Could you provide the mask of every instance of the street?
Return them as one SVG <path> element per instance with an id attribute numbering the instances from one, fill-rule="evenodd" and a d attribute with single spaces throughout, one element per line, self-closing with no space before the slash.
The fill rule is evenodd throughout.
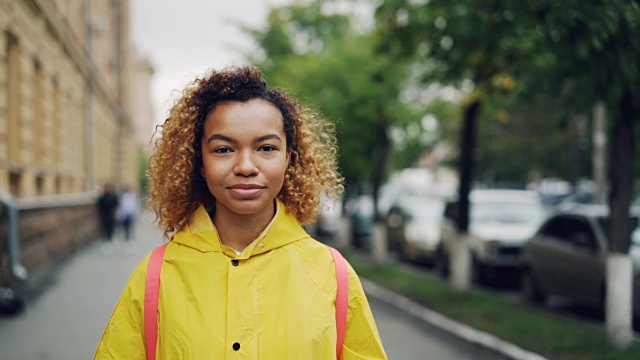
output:
<path id="1" fill-rule="evenodd" d="M 149 251 L 161 243 L 161 232 L 148 222 L 152 215 L 146 213 L 144 218 L 139 220 L 136 227 L 137 247 L 129 250 L 122 243 L 109 255 L 102 254 L 99 242 L 93 242 L 66 258 L 64 262 L 50 267 L 48 274 L 32 274 L 38 282 L 46 285 L 40 293 L 30 299 L 25 312 L 16 317 L 0 317 L 0 358 L 4 360 L 78 360 L 91 358 L 114 306 L 132 270 Z M 431 327 L 380 301 L 370 297 L 371 304 L 389 359 L 496 359 L 496 355 L 462 341 Z M 122 236 L 117 234 L 116 239 Z"/>
<path id="2" fill-rule="evenodd" d="M 467 343 L 451 335 L 444 333 L 440 330 L 429 326 L 424 323 L 389 305 L 372 297 L 369 297 L 370 304 L 378 325 L 381 336 L 389 359 L 447 359 L 466 360 L 503 359 L 498 355 L 490 351 Z"/>

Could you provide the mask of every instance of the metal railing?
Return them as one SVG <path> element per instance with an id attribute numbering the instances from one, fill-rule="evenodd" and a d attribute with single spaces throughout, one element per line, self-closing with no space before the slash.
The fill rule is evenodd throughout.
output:
<path id="1" fill-rule="evenodd" d="M 0 189 L 0 202 L 7 208 L 8 222 L 8 239 L 9 265 L 10 271 L 13 277 L 24 282 L 28 279 L 28 270 L 21 264 L 20 255 L 20 242 L 18 222 L 18 209 L 17 204 L 13 197 L 8 193 Z"/>

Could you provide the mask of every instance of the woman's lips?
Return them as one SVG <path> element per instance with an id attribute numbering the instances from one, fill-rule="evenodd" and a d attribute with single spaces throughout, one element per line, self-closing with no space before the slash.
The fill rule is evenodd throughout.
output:
<path id="1" fill-rule="evenodd" d="M 229 188 L 232 192 L 241 197 L 249 197 L 254 196 L 261 192 L 264 188 L 263 186 L 251 184 L 244 184 L 240 185 L 236 185 L 232 186 Z"/>

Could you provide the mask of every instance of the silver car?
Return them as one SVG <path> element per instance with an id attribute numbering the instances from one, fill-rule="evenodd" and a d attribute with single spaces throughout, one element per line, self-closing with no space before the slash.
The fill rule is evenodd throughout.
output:
<path id="1" fill-rule="evenodd" d="M 423 262 L 429 264 L 433 263 L 440 239 L 440 225 L 443 215 L 445 202 L 442 198 L 422 196 L 416 197 L 405 197 L 390 207 L 386 220 L 387 239 L 389 250 L 398 252 L 403 259 L 414 262 Z"/>
<path id="2" fill-rule="evenodd" d="M 521 250 L 526 241 L 534 234 L 546 217 L 546 213 L 540 197 L 536 192 L 524 190 L 481 189 L 472 191 L 469 195 L 470 212 L 468 246 L 472 261 L 472 276 L 475 281 L 498 277 L 498 270 L 507 269 L 518 270 L 522 264 Z M 436 265 L 444 275 L 448 270 L 448 260 L 452 241 L 460 235 L 455 224 L 456 208 L 457 204 L 453 202 L 448 204 L 441 226 L 442 239 Z"/>
<path id="3" fill-rule="evenodd" d="M 525 246 L 523 251 L 524 265 L 522 276 L 522 291 L 525 298 L 532 302 L 542 302 L 548 294 L 560 295 L 581 303 L 598 307 L 604 307 L 605 285 L 606 274 L 605 269 L 609 243 L 606 233 L 609 212 L 608 207 L 591 205 L 578 207 L 551 216 Z M 637 314 L 640 309 L 640 234 L 640 227 L 633 232 L 630 253 L 634 266 L 634 310 Z"/>

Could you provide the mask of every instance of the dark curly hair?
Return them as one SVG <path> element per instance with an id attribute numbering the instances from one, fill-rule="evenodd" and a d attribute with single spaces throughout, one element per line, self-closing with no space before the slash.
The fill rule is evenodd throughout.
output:
<path id="1" fill-rule="evenodd" d="M 343 189 L 343 180 L 337 169 L 337 149 L 334 126 L 316 113 L 289 96 L 282 90 L 269 87 L 258 69 L 253 67 L 231 67 L 218 71 L 212 70 L 202 78 L 198 78 L 184 90 L 182 97 L 176 101 L 166 121 L 156 128 L 155 152 L 150 158 L 148 176 L 150 183 L 150 197 L 146 204 L 155 212 L 160 227 L 164 229 L 165 236 L 184 227 L 193 211 L 202 204 L 207 207 L 214 205 L 215 201 L 200 173 L 202 165 L 201 147 L 206 116 L 220 103 L 231 101 L 245 102 L 254 99 L 261 99 L 269 102 L 282 112 L 286 141 L 291 155 L 282 188 L 277 196 L 291 213 L 303 224 L 315 221 L 320 203 L 320 194 L 323 190 L 331 197 L 336 197 Z"/>

